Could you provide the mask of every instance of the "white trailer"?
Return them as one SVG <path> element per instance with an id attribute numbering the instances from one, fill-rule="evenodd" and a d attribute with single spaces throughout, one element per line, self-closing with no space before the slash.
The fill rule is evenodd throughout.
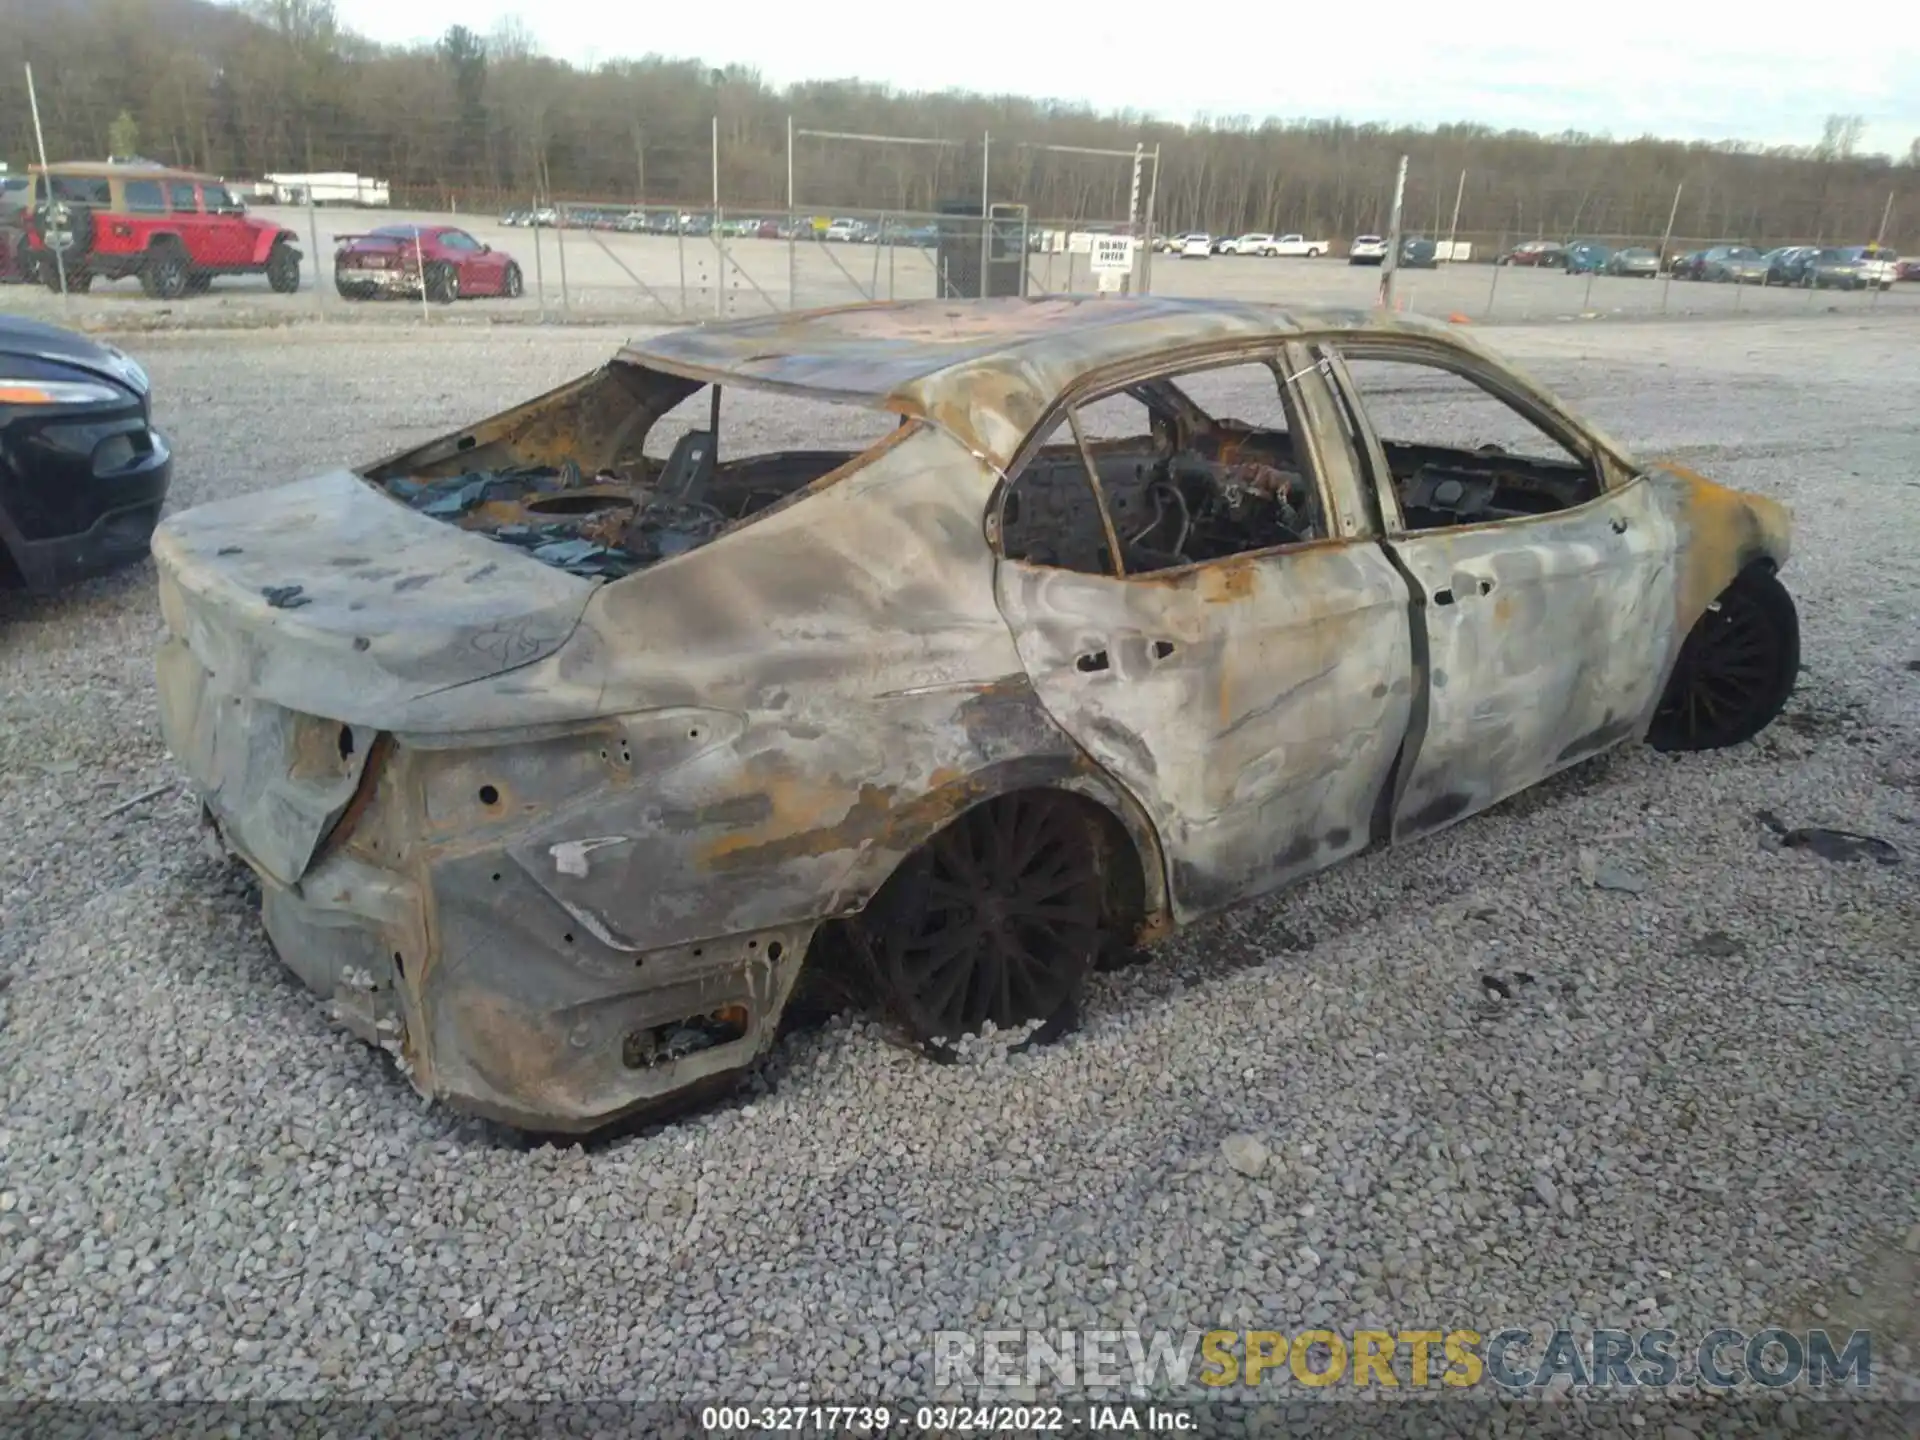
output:
<path id="1" fill-rule="evenodd" d="M 360 176 L 351 172 L 327 172 L 306 174 L 268 174 L 265 178 L 274 188 L 276 202 L 285 205 L 341 205 L 384 208 L 390 205 L 389 182 Z"/>

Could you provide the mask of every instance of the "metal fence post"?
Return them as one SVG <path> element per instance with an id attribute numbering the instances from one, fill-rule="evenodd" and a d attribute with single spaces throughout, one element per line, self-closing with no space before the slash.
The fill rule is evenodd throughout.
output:
<path id="1" fill-rule="evenodd" d="M 536 292 L 540 318 L 544 321 L 547 314 L 544 281 L 543 248 L 540 232 L 545 228 L 540 222 L 540 202 L 536 195 L 530 214 L 532 222 L 533 240 L 535 248 Z"/>
<path id="2" fill-rule="evenodd" d="M 1490 317 L 1493 311 L 1498 282 L 1503 266 L 1500 259 L 1506 251 L 1506 232 L 1502 230 L 1491 268 L 1492 272 L 1484 316 Z"/>
<path id="3" fill-rule="evenodd" d="M 1143 294 L 1150 293 L 1152 285 L 1153 231 L 1161 156 L 1161 146 L 1157 142 L 1153 154 L 1153 167 L 1146 200 L 1144 225 L 1146 250 L 1143 259 L 1141 290 Z"/>
<path id="4" fill-rule="evenodd" d="M 1662 241 L 1660 255 L 1660 263 L 1666 264 L 1666 274 L 1663 284 L 1661 300 L 1661 313 L 1666 314 L 1669 294 L 1673 276 L 1671 258 L 1669 254 L 1672 231 L 1677 218 L 1677 213 L 1684 182 L 1679 182 L 1676 186 L 1676 190 L 1667 224 Z"/>
<path id="5" fill-rule="evenodd" d="M 1897 192 L 1890 191 L 1874 244 L 1877 252 L 1883 247 L 1885 234 L 1889 226 Z M 1879 282 L 1874 282 L 1869 308 L 1876 308 L 1883 288 Z"/>
<path id="6" fill-rule="evenodd" d="M 724 315 L 724 284 L 726 276 L 726 252 L 720 196 L 719 118 L 717 110 L 712 120 L 711 151 L 712 177 L 712 211 L 710 231 L 716 251 L 716 268 L 714 278 L 714 312 L 716 316 Z"/>
<path id="7" fill-rule="evenodd" d="M 1388 226 L 1388 248 L 1384 261 L 1378 301 L 1381 308 L 1392 309 L 1393 283 L 1398 266 L 1399 251 L 1401 243 L 1402 210 L 1409 158 L 1403 154 L 1399 165 Z"/>
<path id="8" fill-rule="evenodd" d="M 1456 193 L 1456 200 L 1449 229 L 1448 254 L 1446 263 L 1451 264 L 1456 260 L 1457 233 L 1458 221 L 1464 193 L 1464 187 L 1467 171 L 1463 168 L 1460 175 Z"/>
<path id="9" fill-rule="evenodd" d="M 980 279 L 981 293 L 985 293 L 989 271 L 990 241 L 990 152 L 991 142 L 990 131 L 983 132 L 982 177 L 982 191 L 980 204 L 981 226 Z"/>
<path id="10" fill-rule="evenodd" d="M 564 205 L 556 205 L 556 240 L 561 307 L 564 316 L 570 313 L 570 302 L 565 255 L 564 234 L 567 227 L 567 215 Z"/>
<path id="11" fill-rule="evenodd" d="M 42 192 L 39 203 L 50 206 L 52 202 L 52 174 L 48 162 L 31 65 L 29 61 L 24 67 L 30 105 L 41 166 L 41 179 L 37 189 Z M 54 248 L 53 252 L 59 287 L 63 314 L 69 310 L 69 287 L 64 258 L 64 250 Z"/>
<path id="12" fill-rule="evenodd" d="M 673 219 L 676 242 L 678 262 L 681 318 L 686 318 L 689 313 L 686 273 L 685 240 L 685 224 L 680 213 L 676 207 Z"/>
<path id="13" fill-rule="evenodd" d="M 311 186 L 307 192 L 310 239 L 313 256 L 313 279 L 316 315 L 324 315 L 324 303 L 320 279 L 321 275 L 320 244 L 318 237 L 316 208 L 313 201 Z"/>
<path id="14" fill-rule="evenodd" d="M 798 219 L 796 203 L 794 162 L 794 128 L 791 112 L 787 118 L 787 150 L 786 159 L 787 181 L 787 250 L 789 286 L 788 303 L 790 311 L 798 309 L 797 288 L 797 255 Z"/>

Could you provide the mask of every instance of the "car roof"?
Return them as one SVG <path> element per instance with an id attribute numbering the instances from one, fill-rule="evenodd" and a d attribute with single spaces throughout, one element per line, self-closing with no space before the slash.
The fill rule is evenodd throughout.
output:
<path id="1" fill-rule="evenodd" d="M 1083 379 L 1110 367 L 1247 343 L 1276 342 L 1305 334 L 1384 332 L 1442 338 L 1453 347 L 1478 354 L 1476 347 L 1443 323 L 1370 309 L 1268 305 L 1217 299 L 1142 296 L 1013 298 L 879 302 L 689 327 L 630 342 L 620 359 L 701 381 L 803 393 L 897 412 L 935 423 L 1001 469 L 1051 405 Z"/>

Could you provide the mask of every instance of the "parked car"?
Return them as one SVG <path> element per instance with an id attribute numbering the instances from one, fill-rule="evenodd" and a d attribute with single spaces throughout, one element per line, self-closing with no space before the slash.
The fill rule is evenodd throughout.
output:
<path id="1" fill-rule="evenodd" d="M 1570 245 L 1566 250 L 1563 263 L 1566 273 L 1573 275 L 1603 272 L 1613 252 L 1610 246 L 1591 241 L 1578 241 Z"/>
<path id="2" fill-rule="evenodd" d="M 1220 253 L 1250 256 L 1267 256 L 1274 253 L 1275 236 L 1265 232 L 1253 232 L 1221 241 Z"/>
<path id="3" fill-rule="evenodd" d="M 1423 237 L 1408 237 L 1403 239 L 1398 266 L 1402 268 L 1415 268 L 1438 269 L 1438 247 L 1433 240 Z"/>
<path id="4" fill-rule="evenodd" d="M 27 186 L 29 177 L 23 175 L 0 175 L 0 283 L 21 283 L 33 281 L 36 277 L 25 260 Z"/>
<path id="5" fill-rule="evenodd" d="M 1800 286 L 1806 283 L 1812 262 L 1819 253 L 1819 246 L 1785 246 L 1768 252 L 1762 257 L 1767 261 L 1768 269 L 1767 284 L 1772 285 Z"/>
<path id="6" fill-rule="evenodd" d="M 1697 278 L 1720 283 L 1763 284 L 1768 279 L 1769 265 L 1762 253 L 1750 245 L 1714 246 L 1705 252 L 1699 264 Z"/>
<path id="7" fill-rule="evenodd" d="M 1647 278 L 1652 279 L 1657 277 L 1660 267 L 1658 254 L 1653 249 L 1642 247 L 1624 247 L 1609 254 L 1602 267 L 1604 273 L 1611 276 Z"/>
<path id="8" fill-rule="evenodd" d="M 302 256 L 295 233 L 275 223 L 252 217 L 225 184 L 210 177 L 144 162 L 55 164 L 49 174 L 33 169 L 24 203 L 25 242 L 21 264 L 49 288 L 85 293 L 95 280 L 137 277 L 145 294 L 168 301 L 203 292 L 220 276 L 263 274 L 274 292 L 291 293 L 298 289 Z"/>
<path id="9" fill-rule="evenodd" d="M 171 474 L 171 451 L 165 436 L 150 423 L 151 384 L 141 366 L 119 349 L 70 331 L 25 319 L 0 315 L 0 587 L 42 592 L 144 559 L 166 495 Z"/>
<path id="10" fill-rule="evenodd" d="M 1561 267 L 1566 258 L 1566 247 L 1558 243 L 1544 240 L 1535 240 L 1521 243 L 1503 254 L 1496 257 L 1496 264 L 1527 267 Z"/>
<path id="11" fill-rule="evenodd" d="M 1676 254 L 1669 267 L 1669 274 L 1673 279 L 1690 280 L 1698 280 L 1702 278 L 1702 271 L 1708 252 L 1707 248 Z"/>
<path id="12" fill-rule="evenodd" d="M 1333 247 L 1330 242 L 1322 240 L 1311 240 L 1298 233 L 1281 235 L 1273 244 L 1268 253 L 1282 257 L 1316 258 L 1330 253 Z"/>
<path id="13" fill-rule="evenodd" d="M 1898 256 L 1888 247 L 1870 244 L 1844 248 L 1842 253 L 1856 266 L 1862 288 L 1877 286 L 1884 290 L 1890 288 L 1898 277 Z"/>
<path id="14" fill-rule="evenodd" d="M 1383 265 L 1387 252 L 1387 244 L 1384 238 L 1377 235 L 1367 234 L 1355 237 L 1349 248 L 1349 259 L 1351 265 Z"/>
<path id="15" fill-rule="evenodd" d="M 1211 237 L 1203 233 L 1190 233 L 1182 238 L 1179 254 L 1179 258 L 1186 259 L 1200 258 L 1207 259 L 1214 253 L 1214 246 Z"/>
<path id="16" fill-rule="evenodd" d="M 369 300 L 377 297 L 420 296 L 423 289 L 431 302 L 450 304 L 459 299 L 484 296 L 517 298 L 525 287 L 520 267 L 510 255 L 472 237 L 468 232 L 452 226 L 395 224 L 361 234 L 335 235 L 334 275 L 337 292 L 347 300 Z"/>
<path id="17" fill-rule="evenodd" d="M 1807 263 L 1801 284 L 1812 288 L 1865 289 L 1877 286 L 1883 289 L 1891 288 L 1898 273 L 1898 259 L 1883 247 L 1856 246 L 1823 248 L 1816 252 Z"/>
<path id="18" fill-rule="evenodd" d="M 1896 279 L 1902 281 L 1920 281 L 1920 258 L 1902 258 L 1896 264 Z"/>
<path id="19" fill-rule="evenodd" d="M 1136 296 L 1085 304 L 1054 298 L 861 305 L 658 332 L 555 391 L 375 463 L 175 513 L 153 540 L 166 636 L 156 665 L 161 733 L 201 795 L 211 832 L 258 876 L 266 932 L 283 960 L 359 1035 L 392 1050 L 421 1094 L 529 1131 L 587 1132 L 737 1075 L 773 1044 L 795 986 L 847 964 L 869 1000 L 930 1046 L 991 1024 L 1067 1023 L 1095 961 L 1379 847 L 1431 835 L 1597 753 L 1643 738 L 1670 752 L 1740 744 L 1779 714 L 1798 672 L 1798 612 L 1776 575 L 1791 545 L 1785 507 L 1631 455 L 1453 327 L 1390 314 Z M 1549 460 L 1383 426 L 1368 366 L 1448 375 L 1567 452 Z M 797 396 L 870 414 L 869 446 L 755 451 L 756 420 L 722 436 L 721 393 Z M 1186 377 L 1236 363 L 1265 366 L 1285 389 L 1285 429 L 1225 419 L 1195 401 Z M 1121 393 L 1152 417 L 1085 470 L 1066 418 Z M 661 460 L 650 429 L 673 409 L 700 418 Z"/>

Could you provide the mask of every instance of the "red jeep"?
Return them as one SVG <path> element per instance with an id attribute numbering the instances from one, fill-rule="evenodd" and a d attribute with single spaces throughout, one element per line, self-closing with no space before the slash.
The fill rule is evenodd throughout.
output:
<path id="1" fill-rule="evenodd" d="M 147 295 L 165 300 L 205 292 L 216 275 L 264 274 L 275 293 L 292 293 L 299 288 L 301 257 L 293 231 L 250 216 L 219 180 L 144 163 L 54 164 L 47 173 L 34 167 L 23 207 L 25 242 L 18 259 L 28 276 L 58 290 L 63 269 L 68 290 L 85 292 L 96 277 L 113 280 L 136 275 Z"/>

